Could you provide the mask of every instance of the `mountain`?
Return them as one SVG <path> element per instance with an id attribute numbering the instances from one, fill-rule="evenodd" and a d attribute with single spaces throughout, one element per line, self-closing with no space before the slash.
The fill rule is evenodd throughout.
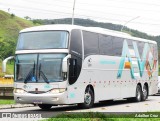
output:
<path id="1" fill-rule="evenodd" d="M 0 59 L 3 59 L 11 55 L 14 55 L 18 34 L 18 32 L 22 29 L 29 27 L 38 25 L 55 24 L 71 24 L 71 18 L 57 19 L 50 20 L 46 19 L 42 20 L 43 19 L 37 19 L 29 20 L 23 19 L 18 17 L 13 14 L 10 14 L 0 10 Z M 100 27 L 113 30 L 120 31 L 123 26 L 121 25 L 109 23 L 99 22 L 94 21 L 89 19 L 85 19 L 75 18 L 74 21 L 75 25 L 89 26 L 96 27 Z M 124 27 L 122 31 L 127 33 L 133 36 L 141 38 L 148 39 L 152 40 L 157 41 L 159 49 L 159 54 L 160 52 L 160 36 L 152 36 L 142 32 L 125 27 Z"/>
<path id="2" fill-rule="evenodd" d="M 29 27 L 34 26 L 33 22 L 31 21 L 26 20 L 18 17 L 13 14 L 10 14 L 1 10 L 0 11 L 0 58 L 1 60 L 9 56 L 14 54 L 15 49 L 19 31 L 25 28 Z"/>
<path id="3" fill-rule="evenodd" d="M 121 31 L 121 30 L 123 26 L 121 25 L 109 23 L 99 22 L 92 20 L 88 19 L 84 19 L 76 18 L 74 20 L 74 24 L 77 25 L 85 26 L 98 27 L 109 29 L 119 31 Z M 55 19 L 51 20 L 45 19 L 41 20 L 43 19 L 37 19 L 33 20 L 34 23 L 45 24 L 43 25 L 50 24 L 71 24 L 71 20 L 73 19 L 70 18 L 66 18 L 62 19 Z M 150 35 L 149 35 L 145 33 L 141 32 L 140 31 L 131 29 L 127 27 L 124 27 L 122 31 L 128 33 L 132 35 L 133 36 L 134 36 L 147 39 L 152 39 L 155 37 Z"/>

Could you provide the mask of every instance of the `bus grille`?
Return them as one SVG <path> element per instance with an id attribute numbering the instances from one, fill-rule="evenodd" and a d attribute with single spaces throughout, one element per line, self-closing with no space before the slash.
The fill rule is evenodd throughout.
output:
<path id="1" fill-rule="evenodd" d="M 37 94 L 47 93 L 44 91 L 28 91 L 28 93 Z"/>

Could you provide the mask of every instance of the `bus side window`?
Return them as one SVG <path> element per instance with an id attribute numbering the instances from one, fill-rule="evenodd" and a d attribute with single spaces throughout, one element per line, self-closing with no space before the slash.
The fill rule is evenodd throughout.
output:
<path id="1" fill-rule="evenodd" d="M 113 50 L 113 55 L 116 56 L 121 56 L 122 55 L 123 43 L 124 39 L 119 37 L 113 37 L 113 48 L 112 52 Z"/>
<path id="2" fill-rule="evenodd" d="M 142 54 L 143 56 L 143 51 L 145 44 L 144 42 L 137 42 L 138 46 L 138 50 L 140 58 L 143 59 Z"/>
<path id="3" fill-rule="evenodd" d="M 69 84 L 72 84 L 76 82 L 77 78 L 77 60 L 72 58 L 70 59 L 69 60 Z"/>
<path id="4" fill-rule="evenodd" d="M 74 55 L 81 59 L 82 57 L 82 44 L 81 31 L 76 29 L 74 29 L 71 31 L 71 35 L 70 48 L 70 54 L 73 55 Z"/>
<path id="5" fill-rule="evenodd" d="M 84 45 L 84 58 L 86 58 L 86 57 L 91 55 L 95 55 L 99 54 L 99 35 L 96 33 L 85 31 L 83 31 L 83 35 Z"/>
<path id="6" fill-rule="evenodd" d="M 103 55 L 113 56 L 113 40 L 112 42 L 113 38 L 112 36 L 99 34 L 99 44 L 100 54 Z"/>

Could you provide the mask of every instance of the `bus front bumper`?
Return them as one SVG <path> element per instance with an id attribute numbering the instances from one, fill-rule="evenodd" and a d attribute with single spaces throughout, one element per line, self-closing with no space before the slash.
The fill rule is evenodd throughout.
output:
<path id="1" fill-rule="evenodd" d="M 51 104 L 55 105 L 62 104 L 67 104 L 67 92 L 63 92 L 63 93 L 54 94 L 46 93 L 42 94 L 38 94 L 24 93 L 25 94 L 14 93 L 14 100 L 17 102 L 15 103 L 28 104 Z"/>

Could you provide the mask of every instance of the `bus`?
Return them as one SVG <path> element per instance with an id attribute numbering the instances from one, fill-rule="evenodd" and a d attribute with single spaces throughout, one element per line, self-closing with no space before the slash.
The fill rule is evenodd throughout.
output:
<path id="1" fill-rule="evenodd" d="M 125 33 L 94 27 L 86 27 L 75 25 L 65 25 L 67 24 L 60 25 L 45 25 L 28 28 L 20 31 L 16 49 L 14 58 L 15 62 L 14 77 L 14 99 L 17 103 L 26 104 L 37 104 L 42 109 L 50 109 L 52 106 L 76 104 L 81 107 L 86 108 L 91 108 L 96 103 L 107 100 L 124 99 L 133 100 L 138 102 L 145 101 L 148 97 L 148 95 L 152 95 L 158 92 L 158 60 L 157 43 L 154 41 L 133 37 Z M 5 71 L 7 59 L 3 65 L 4 72 Z"/>

